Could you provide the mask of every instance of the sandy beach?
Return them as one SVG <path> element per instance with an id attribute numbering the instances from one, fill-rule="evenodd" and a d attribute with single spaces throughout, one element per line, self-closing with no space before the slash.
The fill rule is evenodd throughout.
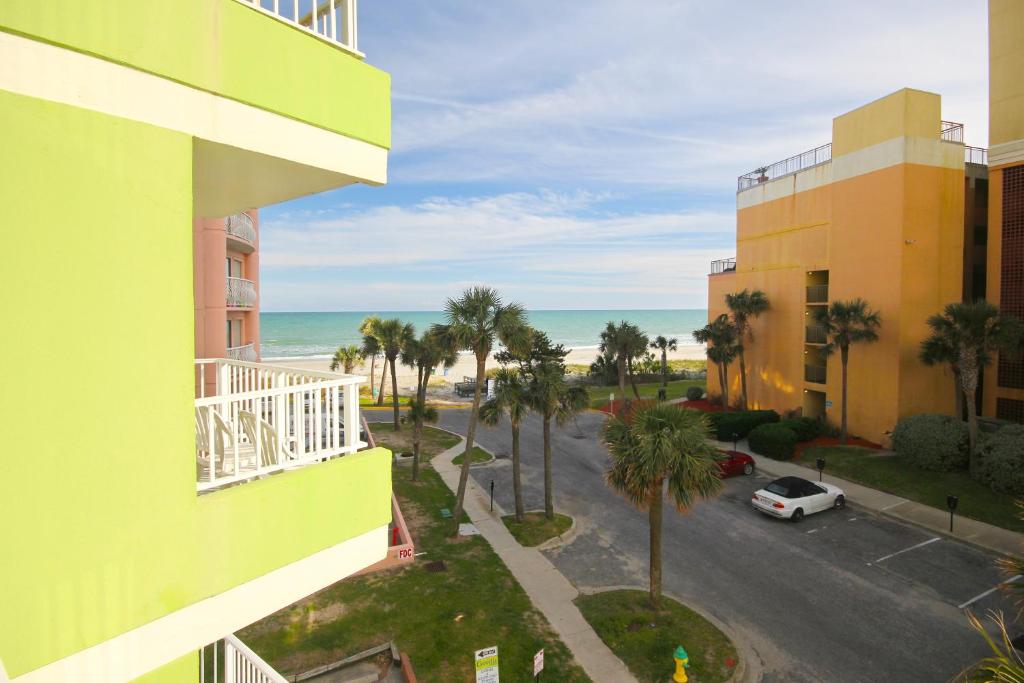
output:
<path id="1" fill-rule="evenodd" d="M 434 380 L 449 383 L 461 380 L 465 377 L 475 376 L 475 359 L 471 354 L 463 353 L 456 364 L 445 373 L 439 368 Z M 264 361 L 272 364 L 293 367 L 306 370 L 330 371 L 330 359 L 322 358 L 289 358 Z M 667 353 L 670 360 L 705 360 L 705 351 L 703 345 L 688 345 L 679 347 L 676 351 Z M 565 362 L 571 365 L 590 365 L 600 352 L 595 348 L 571 348 Z M 415 389 L 416 374 L 413 369 L 397 364 L 397 370 L 399 393 L 405 393 Z M 370 375 L 370 363 L 366 362 L 354 369 L 354 374 Z M 383 359 L 378 357 L 374 374 L 376 381 L 380 382 Z M 491 356 L 488 360 L 486 368 L 498 367 L 497 363 Z M 384 391 L 390 395 L 390 385 Z"/>

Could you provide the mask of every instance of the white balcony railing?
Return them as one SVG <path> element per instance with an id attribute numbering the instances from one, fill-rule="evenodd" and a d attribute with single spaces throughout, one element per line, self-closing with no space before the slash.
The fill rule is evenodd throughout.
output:
<path id="1" fill-rule="evenodd" d="M 226 350 L 228 359 L 232 360 L 241 361 L 256 362 L 257 358 L 254 343 L 251 343 L 234 347 L 228 347 Z"/>
<path id="2" fill-rule="evenodd" d="M 255 245 L 256 239 L 256 231 L 252 217 L 245 213 L 241 213 L 230 216 L 226 219 L 225 224 L 227 234 L 250 245 Z"/>
<path id="3" fill-rule="evenodd" d="M 360 435 L 359 386 L 366 381 L 366 377 L 306 371 L 280 366 L 224 359 L 196 359 L 196 393 L 195 406 L 197 471 L 197 488 L 201 491 L 313 463 L 357 451 L 366 446 Z"/>
<path id="4" fill-rule="evenodd" d="M 257 295 L 255 283 L 248 279 L 233 277 L 226 277 L 226 306 L 234 308 L 249 308 L 255 306 L 257 301 Z"/>
<path id="5" fill-rule="evenodd" d="M 200 683 L 283 683 L 289 683 L 287 679 L 280 674 L 234 635 L 228 635 L 222 640 L 203 648 L 200 652 Z M 218 671 L 222 671 L 223 675 L 218 678 Z"/>
<path id="6" fill-rule="evenodd" d="M 318 37 L 359 57 L 365 56 L 358 50 L 358 0 L 236 0 L 242 3 L 259 10 L 282 21 L 303 29 Z"/>

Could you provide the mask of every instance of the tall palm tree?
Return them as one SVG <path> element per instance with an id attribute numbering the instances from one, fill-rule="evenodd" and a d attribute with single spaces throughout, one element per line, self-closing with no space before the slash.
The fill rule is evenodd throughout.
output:
<path id="1" fill-rule="evenodd" d="M 959 339 L 955 327 L 941 322 L 944 316 L 936 315 L 929 318 L 928 323 L 932 330 L 931 334 L 920 343 L 919 359 L 927 366 L 948 365 L 953 375 L 954 381 L 955 407 L 957 419 L 965 420 L 965 404 L 962 386 L 959 359 Z"/>
<path id="2" fill-rule="evenodd" d="M 723 410 L 729 410 L 729 396 L 728 367 L 737 356 L 741 349 L 736 327 L 726 314 L 721 314 L 714 320 L 704 327 L 693 332 L 693 337 L 697 342 L 706 344 L 706 354 L 708 358 L 718 369 L 719 381 L 722 389 L 721 398 Z"/>
<path id="3" fill-rule="evenodd" d="M 660 606 L 662 565 L 661 548 L 663 501 L 666 485 L 678 511 L 684 512 L 702 498 L 709 498 L 718 492 L 722 486 L 719 471 L 714 459 L 714 450 L 708 441 L 708 422 L 699 411 L 681 410 L 670 404 L 661 403 L 641 408 L 628 417 L 612 417 L 605 425 L 603 435 L 610 452 L 611 463 L 604 475 L 607 484 L 638 507 L 648 511 L 650 540 L 650 597 L 652 605 L 656 609 Z"/>
<path id="4" fill-rule="evenodd" d="M 551 423 L 554 418 L 559 427 L 589 407 L 589 394 L 583 386 L 571 385 L 565 380 L 565 368 L 561 358 L 535 364 L 531 373 L 529 392 L 532 407 L 541 415 L 543 442 L 545 518 L 554 519 L 552 472 Z"/>
<path id="5" fill-rule="evenodd" d="M 661 363 L 662 387 L 667 389 L 668 379 L 668 366 L 667 355 L 668 351 L 676 351 L 678 340 L 675 338 L 667 338 L 662 335 L 658 335 L 650 344 L 651 349 L 661 350 Z"/>
<path id="6" fill-rule="evenodd" d="M 433 423 L 437 421 L 438 415 L 437 410 L 426 404 L 426 391 L 432 371 L 439 365 L 449 368 L 453 366 L 457 360 L 457 351 L 448 345 L 432 330 L 428 330 L 417 339 L 413 337 L 406 342 L 401 353 L 401 364 L 414 368 L 417 372 L 416 395 L 409 405 L 408 418 L 413 424 L 413 456 L 412 481 L 418 481 L 420 448 L 424 423 Z"/>
<path id="7" fill-rule="evenodd" d="M 753 339 L 753 334 L 750 323 L 752 319 L 756 318 L 769 309 L 769 302 L 765 293 L 759 290 L 753 290 L 743 289 L 742 291 L 725 295 L 725 302 L 731 313 L 733 322 L 736 328 L 739 344 L 739 356 L 742 397 L 741 404 L 745 411 L 748 407 L 747 375 L 745 361 L 745 348 Z"/>
<path id="8" fill-rule="evenodd" d="M 482 405 L 480 411 L 480 420 L 486 424 L 493 426 L 498 424 L 504 415 L 509 419 L 512 435 L 512 472 L 516 522 L 522 522 L 525 514 L 524 508 L 520 466 L 520 428 L 530 409 L 530 395 L 521 372 L 517 369 L 505 367 L 499 369 L 495 376 L 495 396 Z"/>
<path id="9" fill-rule="evenodd" d="M 363 359 L 362 351 L 359 346 L 353 345 L 339 346 L 332 359 L 330 366 L 330 370 L 334 372 L 341 368 L 345 374 L 351 374 L 354 368 L 355 364 Z"/>
<path id="10" fill-rule="evenodd" d="M 927 321 L 933 332 L 922 346 L 922 358 L 926 363 L 934 357 L 936 362 L 946 361 L 952 365 L 966 404 L 972 461 L 977 448 L 978 432 L 976 398 L 979 376 L 992 361 L 997 352 L 1015 353 L 1020 337 L 1020 324 L 1017 319 L 1000 313 L 997 307 L 983 300 L 970 303 L 949 303 L 941 314 L 932 315 Z M 926 359 L 924 353 L 926 348 L 934 353 Z"/>
<path id="11" fill-rule="evenodd" d="M 857 343 L 871 343 L 877 341 L 881 318 L 878 312 L 870 309 L 868 302 L 858 297 L 848 301 L 834 301 L 827 307 L 819 307 L 814 314 L 815 322 L 823 327 L 828 341 L 822 350 L 827 356 L 839 349 L 842 367 L 841 412 L 841 437 L 844 444 L 848 441 L 847 417 L 848 375 L 848 363 L 850 346 Z"/>
<path id="12" fill-rule="evenodd" d="M 628 409 L 630 400 L 626 393 L 626 384 L 627 372 L 630 377 L 635 395 L 640 398 L 635 383 L 632 379 L 631 364 L 631 359 L 646 350 L 648 340 L 641 330 L 635 325 L 626 321 L 622 321 L 617 325 L 610 320 L 600 335 L 601 342 L 599 348 L 603 354 L 614 353 L 618 372 L 618 382 L 624 410 Z"/>
<path id="13" fill-rule="evenodd" d="M 400 429 L 399 400 L 396 370 L 396 360 L 406 346 L 414 336 L 414 329 L 412 323 L 404 323 L 398 318 L 381 320 L 376 330 L 382 352 L 385 358 L 384 373 L 386 373 L 390 365 L 392 384 L 393 423 L 396 434 Z"/>
<path id="14" fill-rule="evenodd" d="M 371 395 L 375 384 L 375 365 L 377 356 L 380 354 L 380 343 L 376 333 L 381 320 L 376 314 L 365 317 L 359 327 L 359 331 L 362 336 L 362 345 L 361 350 L 364 358 L 368 357 L 371 359 L 370 378 Z M 383 375 L 382 377 L 382 384 L 377 405 L 382 405 L 383 395 Z"/>
<path id="15" fill-rule="evenodd" d="M 634 360 L 641 358 L 647 351 L 649 344 L 649 339 L 645 333 L 636 325 L 625 321 L 622 326 L 624 330 L 626 346 L 626 362 L 627 370 L 630 382 L 635 398 L 639 400 L 640 396 L 636 382 L 633 364 Z"/>
<path id="16" fill-rule="evenodd" d="M 446 324 L 434 326 L 435 330 L 449 347 L 473 352 L 476 358 L 476 382 L 455 508 L 453 512 L 452 536 L 456 536 L 463 507 L 471 460 L 470 452 L 474 444 L 482 393 L 485 381 L 486 361 L 497 341 L 514 352 L 525 352 L 529 348 L 531 331 L 527 323 L 525 310 L 517 303 L 504 304 L 498 292 L 491 287 L 473 287 L 465 291 L 458 299 L 449 299 L 445 305 Z"/>

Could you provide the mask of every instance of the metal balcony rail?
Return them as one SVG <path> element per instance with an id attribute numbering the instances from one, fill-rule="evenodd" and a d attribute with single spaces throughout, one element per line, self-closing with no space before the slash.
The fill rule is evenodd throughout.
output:
<path id="1" fill-rule="evenodd" d="M 232 360 L 252 362 L 256 362 L 257 360 L 254 343 L 250 343 L 244 345 L 232 347 L 228 347 L 226 351 L 228 359 Z"/>
<path id="2" fill-rule="evenodd" d="M 255 244 L 256 240 L 256 232 L 252 218 L 248 214 L 240 213 L 228 217 L 225 224 L 226 232 L 233 237 L 250 244 Z"/>
<path id="3" fill-rule="evenodd" d="M 810 304 L 827 303 L 828 301 L 828 284 L 824 285 L 811 285 L 806 287 L 806 303 Z"/>
<path id="4" fill-rule="evenodd" d="M 823 326 L 819 325 L 807 325 L 805 333 L 805 342 L 811 344 L 827 344 L 827 335 Z"/>
<path id="5" fill-rule="evenodd" d="M 987 149 L 978 147 L 969 146 L 965 146 L 965 163 L 974 164 L 987 165 L 988 161 L 987 153 Z"/>
<path id="6" fill-rule="evenodd" d="M 737 193 L 765 182 L 831 161 L 832 145 L 829 143 L 764 167 L 759 168 L 749 173 L 739 176 Z"/>
<path id="7" fill-rule="evenodd" d="M 716 260 L 711 261 L 711 267 L 710 274 L 713 275 L 729 272 L 734 272 L 736 269 L 736 261 L 735 257 L 734 257 L 724 259 Z"/>
<path id="8" fill-rule="evenodd" d="M 200 652 L 200 683 L 289 683 L 287 679 L 280 674 L 234 635 L 228 635 L 223 639 L 203 648 Z M 207 664 L 208 652 L 211 656 L 209 667 Z M 218 678 L 218 671 L 222 671 L 223 675 Z"/>
<path id="9" fill-rule="evenodd" d="M 358 49 L 358 0 L 321 0 L 314 5 L 315 0 L 236 0 L 286 23 L 302 29 L 332 44 L 360 57 L 364 56 Z"/>
<path id="10" fill-rule="evenodd" d="M 254 282 L 243 278 L 226 277 L 226 306 L 234 308 L 249 308 L 255 306 L 257 301 L 256 287 Z"/>
<path id="11" fill-rule="evenodd" d="M 963 124 L 958 122 L 940 121 L 940 138 L 944 141 L 958 143 L 962 144 L 964 140 L 963 133 Z"/>
<path id="12" fill-rule="evenodd" d="M 805 367 L 805 381 L 815 383 L 822 384 L 826 384 L 826 366 L 806 364 Z"/>
<path id="13" fill-rule="evenodd" d="M 195 400 L 197 489 L 202 491 L 355 452 L 366 446 L 360 434 L 359 386 L 366 381 L 366 377 L 309 371 L 273 365 L 224 359 L 196 359 L 197 396 Z"/>

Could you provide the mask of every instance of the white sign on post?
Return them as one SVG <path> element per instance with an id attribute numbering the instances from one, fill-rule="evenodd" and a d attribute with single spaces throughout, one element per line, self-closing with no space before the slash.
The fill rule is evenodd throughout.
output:
<path id="1" fill-rule="evenodd" d="M 499 683 L 499 669 L 498 646 L 493 646 L 475 652 L 476 683 Z"/>
<path id="2" fill-rule="evenodd" d="M 540 675 L 544 668 L 544 650 L 540 649 L 535 655 L 533 661 L 534 666 L 533 668 L 535 678 Z"/>

